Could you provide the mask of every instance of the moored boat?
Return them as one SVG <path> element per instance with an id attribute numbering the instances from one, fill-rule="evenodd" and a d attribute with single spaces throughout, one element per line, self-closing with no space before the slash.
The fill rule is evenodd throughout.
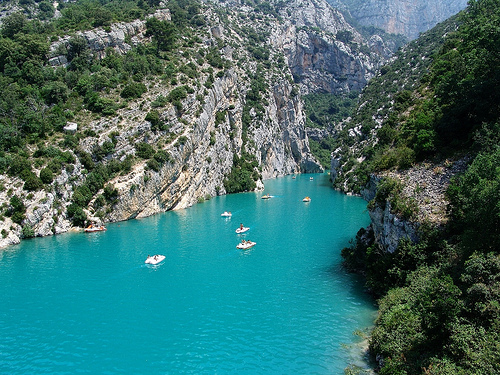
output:
<path id="1" fill-rule="evenodd" d="M 101 225 L 102 226 L 97 226 L 93 224 L 92 224 L 85 228 L 84 227 L 84 232 L 88 233 L 91 232 L 105 231 L 107 230 L 105 226 Z"/>

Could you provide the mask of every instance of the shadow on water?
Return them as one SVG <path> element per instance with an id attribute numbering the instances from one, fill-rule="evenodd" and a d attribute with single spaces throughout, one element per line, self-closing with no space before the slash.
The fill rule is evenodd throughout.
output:
<path id="1" fill-rule="evenodd" d="M 357 329 L 352 332 L 353 338 L 350 343 L 342 343 L 342 348 L 345 352 L 348 359 L 349 364 L 345 369 L 347 373 L 374 375 L 377 364 L 371 356 L 369 352 L 369 338 L 374 325 L 362 327 L 360 324 L 361 329 Z M 331 280 L 337 279 L 341 279 L 342 283 L 354 300 L 364 304 L 367 309 L 363 312 L 371 317 L 370 321 L 374 322 L 377 314 L 377 305 L 375 300 L 365 286 L 365 278 L 361 275 L 348 272 L 345 268 L 342 263 L 335 262 L 325 269 L 325 271 Z"/>

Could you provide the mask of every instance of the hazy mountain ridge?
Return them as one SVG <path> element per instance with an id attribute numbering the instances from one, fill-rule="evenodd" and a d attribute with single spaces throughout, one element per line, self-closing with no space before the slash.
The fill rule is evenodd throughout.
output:
<path id="1" fill-rule="evenodd" d="M 437 24 L 456 14 L 467 6 L 467 0 L 455 0 L 439 1 L 423 0 L 413 1 L 407 0 L 403 1 L 389 0 L 382 1 L 376 0 L 361 1 L 357 0 L 331 0 L 330 4 L 350 13 L 355 20 L 361 25 L 366 26 L 374 26 L 382 29 L 389 33 L 404 35 L 410 39 L 414 39 L 418 37 L 420 33 L 429 30 Z"/>

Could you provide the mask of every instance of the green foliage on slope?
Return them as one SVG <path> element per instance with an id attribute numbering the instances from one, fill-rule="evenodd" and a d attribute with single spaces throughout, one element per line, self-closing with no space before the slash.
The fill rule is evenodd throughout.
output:
<path id="1" fill-rule="evenodd" d="M 381 355 L 379 374 L 492 374 L 500 372 L 500 231 L 500 168 L 499 125 L 500 113 L 498 93 L 500 70 L 498 43 L 500 36 L 500 3 L 495 0 L 472 0 L 467 11 L 460 16 L 460 27 L 442 39 L 442 47 L 433 54 L 425 75 L 417 79 L 413 85 L 403 84 L 389 96 L 394 100 L 385 108 L 378 104 L 374 107 L 383 111 L 382 127 L 372 131 L 378 136 L 378 144 L 370 146 L 367 172 L 396 167 L 402 162 L 397 151 L 408 147 L 414 160 L 468 153 L 472 160 L 466 172 L 454 178 L 447 192 L 449 203 L 449 222 L 440 230 L 424 224 L 420 229 L 420 242 L 401 241 L 395 253 L 384 252 L 363 228 L 351 246 L 342 250 L 348 268 L 362 271 L 366 276 L 367 284 L 379 300 L 380 311 L 370 342 L 370 349 L 374 355 Z M 373 204 L 384 204 L 383 191 L 396 191 L 387 180 L 387 189 L 382 189 Z M 396 61 L 397 72 L 404 77 L 405 73 L 401 61 Z M 389 65 L 378 80 L 383 80 L 384 75 L 396 73 Z M 366 92 L 382 90 L 376 87 L 368 87 Z M 392 161 L 387 161 L 387 155 L 396 155 Z M 417 54 L 412 61 L 422 60 Z M 388 79 L 396 85 L 402 82 Z M 370 138 L 367 132 L 365 142 Z"/>
<path id="2" fill-rule="evenodd" d="M 303 96 L 304 104 L 304 109 L 307 116 L 306 125 L 309 127 L 332 130 L 338 123 L 344 120 L 352 115 L 356 107 L 359 93 L 354 91 L 346 95 L 326 93 L 316 93 L 308 94 Z M 319 142 L 309 138 L 310 147 L 313 154 L 321 163 L 325 169 L 329 169 L 331 160 L 331 152 L 340 146 L 346 141 L 345 134 L 339 134 L 323 137 Z"/>
<path id="3" fill-rule="evenodd" d="M 66 215 L 77 225 L 85 225 L 86 216 L 83 210 L 95 198 L 94 209 L 106 204 L 112 205 L 117 192 L 105 183 L 119 173 L 129 171 L 134 158 L 128 157 L 122 162 L 115 160 L 105 161 L 106 157 L 115 151 L 116 135 L 111 135 L 111 140 L 94 146 L 91 155 L 80 148 L 79 143 L 83 138 L 97 136 L 94 132 L 84 128 L 89 116 L 114 116 L 119 108 L 127 107 L 127 102 L 141 97 L 148 90 L 147 79 L 155 76 L 161 78 L 168 63 L 177 62 L 169 53 L 180 41 L 174 37 L 182 35 L 195 46 L 197 42 L 189 30 L 193 26 L 203 24 L 197 1 L 185 0 L 169 1 L 173 22 L 148 19 L 147 32 L 152 38 L 152 44 L 139 45 L 122 56 L 109 49 L 103 59 L 97 58 L 89 48 L 86 40 L 80 36 L 72 36 L 66 44 L 60 44 L 57 54 L 67 57 L 68 67 L 52 68 L 48 61 L 50 42 L 57 41 L 58 35 L 100 26 L 106 30 L 113 22 L 134 20 L 154 11 L 159 3 L 152 1 L 114 1 L 100 2 L 83 0 L 72 3 L 61 3 L 61 17 L 41 24 L 35 12 L 33 19 L 27 19 L 30 9 L 27 4 L 24 13 L 14 13 L 4 18 L 0 33 L 0 173 L 7 173 L 13 178 L 20 177 L 26 192 L 48 189 L 64 168 L 71 173 L 78 158 L 84 168 L 85 181 L 73 186 L 74 194 Z M 184 85 L 173 89 L 166 100 L 181 108 L 180 102 L 191 89 Z M 150 168 L 156 170 L 170 158 L 152 150 L 148 154 Z M 24 219 L 23 212 L 13 200 L 5 211 L 18 224 Z M 168 128 L 153 112 L 146 120 L 152 122 L 152 129 L 166 132 Z M 68 120 L 80 122 L 81 129 L 74 135 L 62 133 Z M 137 152 L 143 158 L 145 153 Z M 97 195 L 102 189 L 103 195 Z"/>

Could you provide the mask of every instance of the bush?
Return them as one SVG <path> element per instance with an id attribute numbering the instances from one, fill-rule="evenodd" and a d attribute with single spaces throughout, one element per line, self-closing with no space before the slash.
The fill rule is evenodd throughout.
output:
<path id="1" fill-rule="evenodd" d="M 32 172 L 30 172 L 25 178 L 24 190 L 31 191 L 35 191 L 39 190 L 43 188 L 43 181 Z"/>
<path id="2" fill-rule="evenodd" d="M 81 207 L 74 203 L 73 203 L 68 206 L 67 213 L 68 217 L 71 219 L 72 223 L 76 226 L 82 227 L 86 225 L 85 224 L 87 217 L 85 213 Z"/>
<path id="3" fill-rule="evenodd" d="M 13 195 L 10 199 L 10 207 L 7 211 L 6 214 L 11 217 L 12 221 L 18 224 L 19 224 L 24 220 L 25 216 L 26 208 L 23 202 L 17 195 Z"/>
<path id="4" fill-rule="evenodd" d="M 158 128 L 160 123 L 160 116 L 158 111 L 154 110 L 153 110 L 149 112 L 148 113 L 145 118 L 145 121 L 147 121 L 151 123 L 151 129 L 154 130 Z"/>
<path id="5" fill-rule="evenodd" d="M 146 86 L 142 83 L 133 82 L 125 86 L 120 95 L 123 98 L 140 98 L 147 90 Z"/>
<path id="6" fill-rule="evenodd" d="M 256 181 L 261 177 L 255 169 L 258 165 L 254 155 L 244 153 L 241 158 L 235 153 L 233 157 L 233 165 L 230 173 L 225 179 L 223 183 L 227 193 L 234 193 L 254 190 L 256 187 Z"/>
<path id="7" fill-rule="evenodd" d="M 157 160 L 153 159 L 151 161 L 150 159 L 147 163 L 148 168 L 155 171 L 155 172 L 159 172 L 159 171 L 161 167 L 160 163 Z"/>
<path id="8" fill-rule="evenodd" d="M 143 142 L 142 142 L 135 144 L 136 154 L 137 156 L 142 158 L 145 159 L 149 159 L 153 156 L 155 152 L 153 147 L 147 143 Z"/>
<path id="9" fill-rule="evenodd" d="M 160 150 L 155 153 L 154 158 L 158 163 L 163 164 L 166 162 L 170 161 L 170 156 L 167 152 L 163 150 Z"/>
<path id="10" fill-rule="evenodd" d="M 45 184 L 49 184 L 53 182 L 54 176 L 52 170 L 49 168 L 45 168 L 40 171 L 40 177 L 41 181 Z"/>
<path id="11" fill-rule="evenodd" d="M 227 111 L 218 111 L 215 116 L 215 125 L 216 127 L 221 124 L 225 122 L 226 121 Z"/>
<path id="12" fill-rule="evenodd" d="M 110 184 L 109 184 L 104 187 L 103 195 L 107 202 L 114 202 L 118 197 L 118 190 L 115 188 Z"/>
<path id="13" fill-rule="evenodd" d="M 28 225 L 23 226 L 22 230 L 22 234 L 23 238 L 31 238 L 35 237 L 35 233 L 31 226 L 27 224 Z"/>
<path id="14" fill-rule="evenodd" d="M 187 96 L 187 91 L 186 86 L 181 86 L 174 88 L 169 94 L 167 98 L 168 98 L 169 102 L 174 103 L 186 98 Z"/>

